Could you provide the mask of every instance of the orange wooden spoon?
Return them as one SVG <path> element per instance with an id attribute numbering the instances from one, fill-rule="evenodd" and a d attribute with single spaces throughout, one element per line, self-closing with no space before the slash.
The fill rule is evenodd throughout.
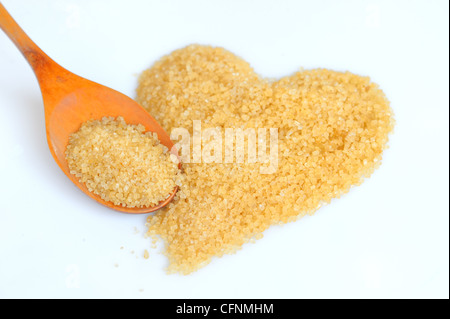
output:
<path id="1" fill-rule="evenodd" d="M 145 109 L 130 98 L 114 90 L 78 76 L 68 71 L 49 58 L 24 32 L 0 3 L 0 27 L 16 45 L 32 67 L 40 85 L 44 103 L 47 139 L 51 153 L 60 167 L 73 183 L 89 196 L 101 204 L 121 212 L 137 214 L 153 212 L 167 205 L 173 198 L 177 191 L 177 187 L 167 199 L 156 206 L 145 208 L 130 208 L 117 206 L 110 202 L 105 201 L 99 196 L 90 192 L 84 184 L 79 182 L 77 178 L 71 174 L 65 157 L 65 153 L 69 140 L 69 136 L 80 128 L 81 124 L 89 120 L 98 120 L 106 116 L 113 117 L 122 116 L 128 124 L 142 124 L 147 131 L 156 132 L 161 143 L 170 149 L 173 154 L 178 155 L 169 136 L 161 127 L 154 118 L 149 115 Z"/>

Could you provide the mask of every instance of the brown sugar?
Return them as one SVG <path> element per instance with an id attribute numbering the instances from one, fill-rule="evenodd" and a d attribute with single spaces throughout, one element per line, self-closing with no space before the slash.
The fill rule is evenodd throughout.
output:
<path id="1" fill-rule="evenodd" d="M 209 263 L 213 257 L 233 252 L 247 242 L 262 237 L 262 232 L 272 225 L 293 221 L 305 215 L 314 213 L 321 205 L 348 192 L 351 186 L 358 185 L 378 167 L 390 133 L 394 125 L 393 115 L 389 102 L 380 88 L 368 78 L 345 72 L 337 72 L 325 69 L 303 70 L 277 81 L 266 80 L 257 75 L 248 63 L 224 49 L 197 45 L 192 45 L 167 55 L 141 74 L 137 92 L 139 101 L 162 125 L 169 132 L 175 128 L 185 128 L 192 132 L 194 120 L 202 122 L 202 128 L 278 128 L 278 169 L 272 174 L 260 174 L 261 163 L 184 163 L 185 179 L 175 199 L 167 208 L 149 216 L 147 222 L 149 237 L 161 237 L 166 244 L 166 254 L 169 259 L 169 272 L 190 273 Z"/>
<path id="2" fill-rule="evenodd" d="M 159 143 L 156 133 L 146 132 L 142 125 L 128 125 L 121 116 L 116 119 L 104 117 L 100 122 L 95 120 L 84 123 L 78 132 L 71 135 L 66 153 L 66 157 L 71 173 L 84 183 L 90 191 L 115 204 L 130 207 L 148 207 L 153 206 L 166 199 L 173 191 L 179 178 L 178 163 L 172 161 L 170 154 L 165 146 Z"/>

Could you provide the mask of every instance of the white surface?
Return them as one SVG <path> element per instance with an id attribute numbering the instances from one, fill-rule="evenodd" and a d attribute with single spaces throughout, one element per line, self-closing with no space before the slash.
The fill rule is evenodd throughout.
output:
<path id="1" fill-rule="evenodd" d="M 238 253 L 214 260 L 210 265 L 189 276 L 165 275 L 166 257 L 152 250 L 150 260 L 144 260 L 142 254 L 151 242 L 143 237 L 145 217 L 120 214 L 98 205 L 78 190 L 57 167 L 48 150 L 45 137 L 44 116 L 39 88 L 30 67 L 5 35 L 0 33 L 0 297 L 49 298 L 191 298 L 195 297 L 280 298 L 449 298 L 449 93 L 448 1 L 196 1 L 2 0 L 5 6 L 34 41 L 51 57 L 69 70 L 134 97 L 138 74 L 163 55 L 191 43 L 209 44 L 222 46 L 249 61 L 258 73 L 271 78 L 290 74 L 300 68 L 323 67 L 368 75 L 385 90 L 395 112 L 397 124 L 380 169 L 361 186 L 316 213 L 297 222 L 269 229 L 257 243 L 245 245 Z"/>

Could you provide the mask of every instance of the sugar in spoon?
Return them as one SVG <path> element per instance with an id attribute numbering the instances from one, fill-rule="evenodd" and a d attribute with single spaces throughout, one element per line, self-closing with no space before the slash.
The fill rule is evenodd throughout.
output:
<path id="1" fill-rule="evenodd" d="M 148 132 L 156 132 L 161 143 L 170 149 L 173 154 L 177 155 L 169 136 L 158 123 L 145 109 L 132 99 L 123 94 L 112 89 L 73 74 L 52 60 L 31 40 L 6 10 L 0 2 L 0 27 L 14 43 L 26 59 L 32 68 L 38 80 L 44 103 L 47 141 L 51 152 L 56 162 L 69 179 L 86 194 L 98 202 L 108 207 L 121 212 L 136 214 L 153 212 L 167 205 L 173 198 L 177 191 L 176 187 L 167 199 L 152 207 L 144 208 L 133 208 L 117 206 L 110 202 L 103 200 L 100 196 L 93 193 L 70 172 L 65 155 L 70 135 L 78 130 L 85 121 L 92 120 L 98 120 L 104 117 L 115 117 L 122 116 L 128 124 L 142 124 Z"/>

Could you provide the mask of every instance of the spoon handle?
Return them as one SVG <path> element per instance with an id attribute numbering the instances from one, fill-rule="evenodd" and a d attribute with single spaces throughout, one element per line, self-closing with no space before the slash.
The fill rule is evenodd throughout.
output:
<path id="1" fill-rule="evenodd" d="M 33 69 L 39 81 L 40 81 L 46 71 L 51 68 L 55 68 L 58 65 L 42 51 L 28 36 L 12 17 L 0 2 L 0 27 L 13 42 L 21 52 Z"/>

